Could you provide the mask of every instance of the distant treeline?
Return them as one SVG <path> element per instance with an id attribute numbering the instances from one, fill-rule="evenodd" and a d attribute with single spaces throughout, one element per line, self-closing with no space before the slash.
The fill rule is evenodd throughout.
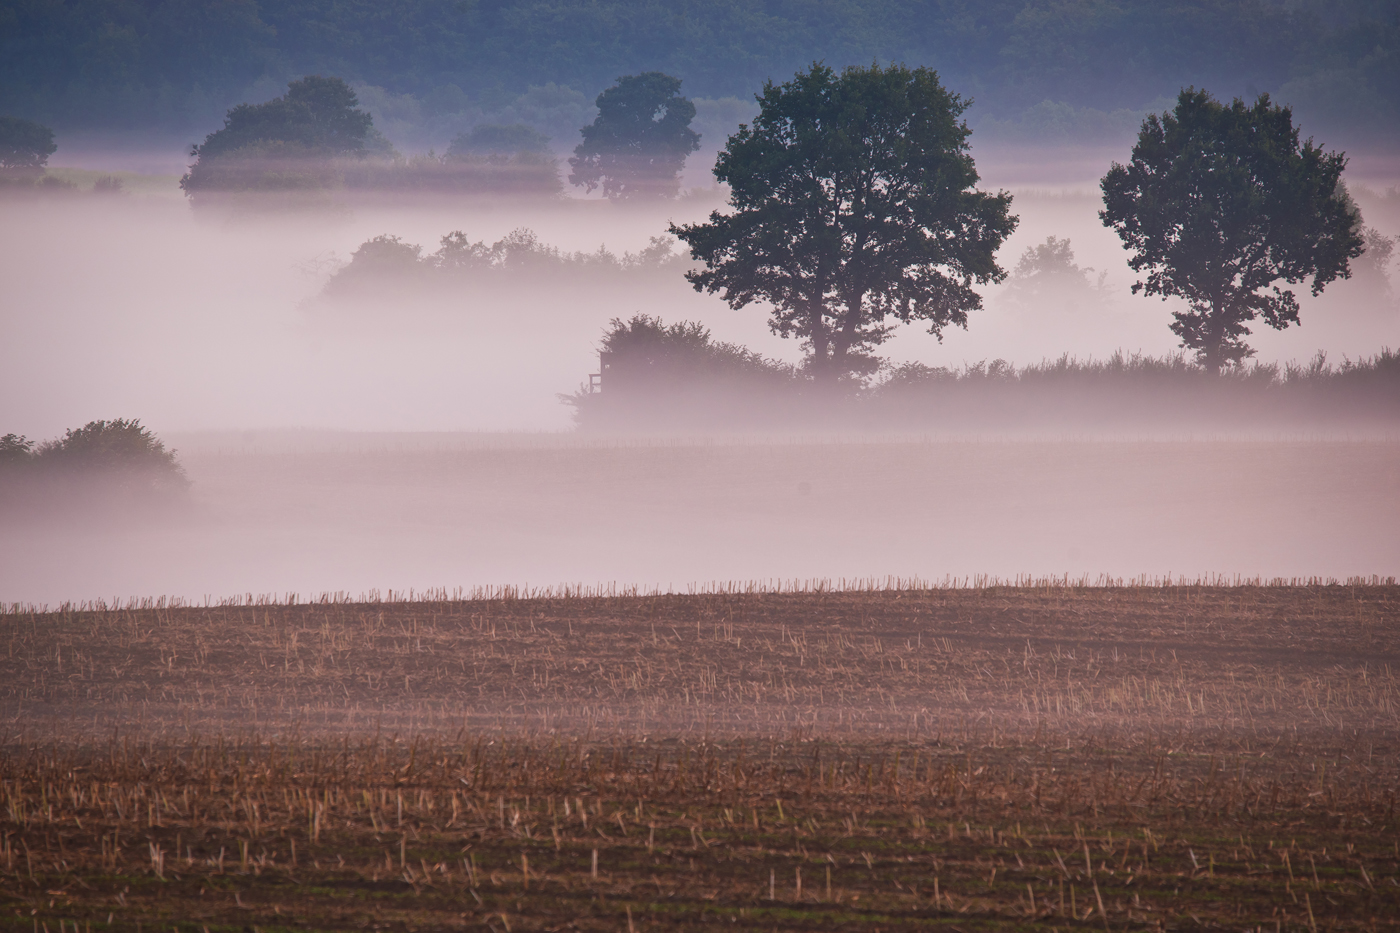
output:
<path id="1" fill-rule="evenodd" d="M 561 196 L 563 187 L 556 158 L 527 152 L 496 155 L 469 154 L 444 156 L 371 153 L 322 158 L 275 143 L 243 147 L 232 158 L 202 159 L 181 182 L 196 204 L 248 205 L 261 208 L 311 206 L 334 201 L 343 194 L 366 193 L 402 195 L 469 195 L 480 198 L 546 199 Z"/>
<path id="2" fill-rule="evenodd" d="M 600 372 L 562 402 L 574 408 L 578 425 L 587 431 L 748 430 L 806 428 L 920 430 L 1089 429 L 1306 429 L 1400 427 L 1400 352 L 1384 349 L 1374 356 L 1333 365 L 1321 352 L 1306 364 L 1249 363 L 1214 374 L 1179 353 L 1160 357 L 1118 352 L 1103 360 L 1080 360 L 1070 356 L 1020 367 L 999 359 L 950 368 L 911 363 L 886 366 L 869 380 L 848 382 L 838 394 L 820 390 L 802 368 L 764 357 L 741 346 L 714 340 L 705 326 L 692 322 L 665 323 L 658 318 L 639 314 L 629 320 L 613 320 L 600 345 Z"/>
<path id="3" fill-rule="evenodd" d="M 407 103 L 421 121 L 511 109 L 532 88 L 548 88 L 545 98 L 589 100 L 621 74 L 656 69 L 681 77 L 692 96 L 749 98 L 768 78 L 780 79 L 819 58 L 837 67 L 879 59 L 938 68 L 947 85 L 978 100 L 972 117 L 1026 122 L 1040 139 L 1098 124 L 1123 108 L 1141 110 L 1191 84 L 1229 95 L 1271 91 L 1320 131 L 1394 139 L 1400 130 L 1400 7 L 1388 0 L 1135 0 L 1071 4 L 1043 0 L 854 0 L 802 4 L 793 0 L 640 2 L 565 0 L 385 0 L 375 3 L 322 0 L 175 2 L 3 0 L 0 4 L 0 109 L 67 130 L 76 127 L 208 131 L 235 102 L 273 96 L 289 78 L 306 73 L 339 74 Z"/>
<path id="4" fill-rule="evenodd" d="M 529 228 L 518 228 L 495 242 L 471 241 L 463 231 L 454 231 L 441 238 L 438 251 L 425 255 L 421 245 L 409 243 L 394 235 L 380 235 L 361 244 L 352 255 L 350 262 L 335 272 L 325 286 L 325 295 L 338 298 L 382 294 L 386 289 L 394 291 L 411 284 L 447 284 L 469 280 L 509 280 L 515 287 L 525 283 L 521 279 L 564 275 L 669 274 L 677 276 L 691 261 L 675 249 L 671 236 L 651 237 L 649 245 L 636 253 L 626 252 L 618 255 L 603 247 L 593 252 L 568 252 L 544 243 Z"/>

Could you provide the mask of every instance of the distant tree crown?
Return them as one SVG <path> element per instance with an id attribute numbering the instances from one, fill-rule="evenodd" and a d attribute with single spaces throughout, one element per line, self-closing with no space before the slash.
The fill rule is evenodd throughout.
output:
<path id="1" fill-rule="evenodd" d="M 259 143 L 281 143 L 304 148 L 308 154 L 341 155 L 363 151 L 372 126 L 372 116 L 357 108 L 358 98 L 342 78 L 311 75 L 291 82 L 285 95 L 261 104 L 241 104 L 229 111 L 223 128 L 209 135 L 203 143 L 195 148 L 194 154 L 201 158 L 222 155 Z"/>
<path id="2" fill-rule="evenodd" d="M 39 170 L 45 166 L 49 157 L 57 150 L 53 131 L 47 127 L 33 121 L 9 116 L 0 116 L 0 169 L 11 170 Z"/>
<path id="3" fill-rule="evenodd" d="M 687 157 L 699 148 L 700 135 L 689 128 L 697 110 L 692 102 L 679 94 L 681 80 L 655 71 L 621 78 L 597 97 L 598 117 L 581 131 L 583 138 L 570 161 L 569 182 L 590 192 L 600 187 L 606 196 L 615 200 L 673 196 L 678 192 L 680 172 Z"/>

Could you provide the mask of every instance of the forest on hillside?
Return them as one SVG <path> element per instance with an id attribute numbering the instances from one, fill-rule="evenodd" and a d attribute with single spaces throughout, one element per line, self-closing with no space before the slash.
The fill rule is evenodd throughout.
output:
<path id="1" fill-rule="evenodd" d="M 1136 127 L 1139 113 L 1192 84 L 1226 97 L 1267 91 L 1296 107 L 1309 130 L 1352 145 L 1400 136 L 1400 7 L 1385 0 L 885 0 L 683 0 L 631 2 L 612 0 L 301 0 L 216 0 L 198 5 L 159 0 L 0 0 L 0 110 L 66 130 L 210 131 L 236 102 L 274 97 L 290 78 L 310 73 L 343 75 L 380 114 L 394 113 L 401 133 L 472 122 L 524 122 L 554 132 L 576 130 L 598 91 L 623 74 L 656 69 L 682 78 L 689 96 L 740 105 L 765 82 L 821 59 L 837 67 L 879 59 L 934 66 L 950 87 L 977 100 L 970 117 L 984 134 L 1055 140 Z"/>

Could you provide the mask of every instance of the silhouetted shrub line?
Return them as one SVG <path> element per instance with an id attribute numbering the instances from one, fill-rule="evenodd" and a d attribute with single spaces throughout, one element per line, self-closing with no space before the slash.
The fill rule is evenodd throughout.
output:
<path id="1" fill-rule="evenodd" d="M 1156 357 L 1119 351 L 1102 360 L 1082 360 L 1065 353 L 1056 360 L 1018 367 L 1000 359 L 964 365 L 961 370 L 908 363 L 886 369 L 881 379 L 871 389 L 872 393 L 885 395 L 934 386 L 985 384 L 1053 385 L 1077 381 L 1090 386 L 1118 380 L 1131 381 L 1139 385 L 1172 385 L 1217 388 L 1223 386 L 1274 389 L 1374 385 L 1400 386 L 1400 353 L 1384 347 L 1377 355 L 1353 360 L 1346 358 L 1339 367 L 1327 362 L 1325 352 L 1319 351 L 1309 363 L 1258 363 L 1224 368 L 1217 374 L 1187 359 L 1183 352 Z"/>
<path id="2" fill-rule="evenodd" d="M 91 421 L 79 429 L 68 429 L 63 437 L 37 444 L 23 435 L 7 434 L 0 438 L 0 511 L 11 512 L 68 504 L 79 506 L 104 503 L 149 503 L 173 498 L 191 486 L 175 450 L 167 449 L 162 441 L 136 418 Z"/>
<path id="3" fill-rule="evenodd" d="M 658 274 L 678 271 L 689 266 L 689 260 L 673 249 L 673 239 L 667 236 L 651 237 L 649 245 L 636 253 L 626 252 L 619 256 L 601 245 L 594 253 L 568 252 L 541 242 L 533 231 L 522 226 L 489 245 L 482 241 L 472 241 L 460 229 L 441 238 L 439 250 L 424 256 L 420 245 L 408 243 L 393 235 L 380 235 L 363 242 L 353 253 L 350 262 L 331 276 L 324 289 L 327 296 L 342 297 L 378 289 L 398 287 L 410 282 L 445 283 L 469 277 L 513 276 L 545 272 L 571 274 Z"/>
<path id="4" fill-rule="evenodd" d="M 547 151 L 547 141 L 526 127 L 483 127 L 484 132 L 457 138 L 443 157 L 431 153 L 404 158 L 377 130 L 352 89 L 340 78 L 311 75 L 289 83 L 286 95 L 261 104 L 241 104 L 228 112 L 224 126 L 190 149 L 195 162 L 180 183 L 195 204 L 240 202 L 253 198 L 261 205 L 303 206 L 322 203 L 334 191 L 451 192 L 491 195 L 556 197 L 563 191 L 556 159 Z M 503 145 L 518 146 L 515 151 L 500 151 Z"/>
<path id="5" fill-rule="evenodd" d="M 1375 355 L 1332 365 L 1321 351 L 1306 365 L 1258 363 L 1229 366 L 1216 373 L 1178 353 L 1157 357 L 1119 351 L 1101 361 L 1068 356 L 1019 367 L 1002 359 L 965 364 L 961 368 L 931 367 L 917 362 L 884 366 L 875 377 L 838 393 L 815 384 L 806 368 L 768 359 L 741 346 L 714 341 L 705 327 L 692 321 L 669 324 L 641 313 L 628 321 L 613 319 L 600 344 L 600 367 L 594 381 L 559 399 L 574 409 L 576 423 L 583 429 L 651 430 L 684 427 L 737 430 L 827 422 L 860 428 L 935 423 L 1001 427 L 1094 422 L 1114 426 L 1187 420 L 1238 427 L 1298 418 L 1309 423 L 1400 422 L 1400 354 L 1386 347 Z"/>

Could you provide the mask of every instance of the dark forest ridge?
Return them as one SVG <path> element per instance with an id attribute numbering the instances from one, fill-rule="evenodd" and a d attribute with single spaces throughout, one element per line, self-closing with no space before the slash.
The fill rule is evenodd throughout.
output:
<path id="1" fill-rule="evenodd" d="M 815 3 L 640 3 L 514 0 L 476 4 L 402 0 L 374 4 L 309 0 L 182 5 L 77 0 L 66 4 L 4 3 L 0 14 L 0 110 L 46 122 L 65 132 L 83 128 L 209 131 L 227 108 L 251 95 L 261 99 L 301 73 L 335 74 L 384 91 L 381 102 L 421 125 L 507 110 L 544 125 L 588 100 L 622 74 L 658 69 L 681 78 L 692 97 L 749 99 L 764 83 L 822 59 L 834 67 L 892 61 L 937 68 L 948 86 L 977 100 L 973 121 L 1030 139 L 1079 143 L 1106 133 L 1131 131 L 1142 112 L 1190 84 L 1226 97 L 1271 92 L 1332 144 L 1394 138 L 1400 115 L 1395 66 L 1400 30 L 1395 5 L 1371 1 L 1278 3 L 1250 0 L 1064 5 L 1020 0 Z"/>

